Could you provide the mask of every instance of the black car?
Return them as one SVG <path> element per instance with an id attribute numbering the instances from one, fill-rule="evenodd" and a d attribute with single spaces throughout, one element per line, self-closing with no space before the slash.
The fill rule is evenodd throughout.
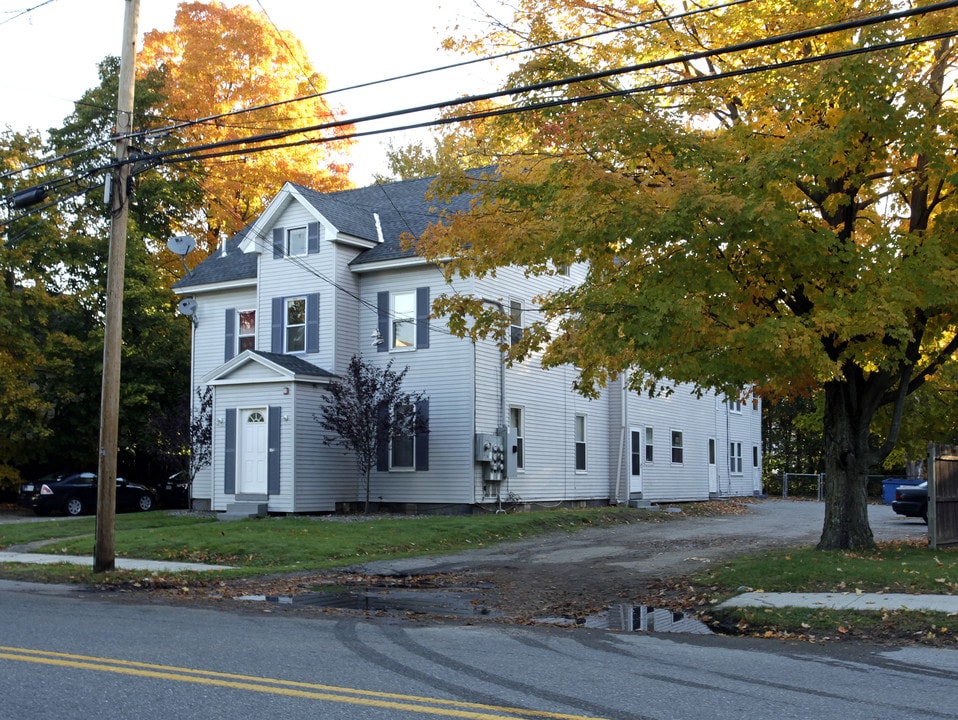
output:
<path id="1" fill-rule="evenodd" d="M 913 486 L 898 486 L 895 491 L 895 498 L 891 505 L 895 513 L 908 517 L 921 517 L 927 524 L 928 518 L 928 496 L 927 481 Z"/>
<path id="2" fill-rule="evenodd" d="M 56 512 L 63 512 L 72 516 L 95 512 L 97 505 L 97 475 L 91 472 L 77 472 L 73 473 L 54 473 L 34 481 L 21 484 L 17 504 L 32 509 L 37 515 L 44 516 Z M 128 510 L 150 511 L 155 506 L 155 495 L 151 489 L 118 477 L 116 489 L 116 507 L 117 511 Z"/>
<path id="3" fill-rule="evenodd" d="M 157 493 L 159 501 L 163 507 L 171 509 L 178 509 L 189 508 L 189 477 L 186 472 L 181 471 L 172 475 L 163 483 L 157 487 Z"/>

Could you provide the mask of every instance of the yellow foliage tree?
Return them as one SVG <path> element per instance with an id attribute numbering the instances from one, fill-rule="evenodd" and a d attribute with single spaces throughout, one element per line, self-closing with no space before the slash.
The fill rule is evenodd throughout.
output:
<path id="1" fill-rule="evenodd" d="M 172 31 L 154 30 L 146 34 L 138 60 L 139 76 L 156 69 L 163 74 L 165 100 L 153 109 L 164 116 L 184 145 L 192 147 L 251 137 L 273 131 L 314 126 L 336 121 L 342 112 L 330 106 L 320 94 L 326 89 L 326 79 L 312 69 L 302 44 L 291 32 L 278 30 L 265 15 L 244 6 L 227 7 L 220 2 L 179 4 Z M 197 174 L 205 196 L 205 211 L 194 229 L 209 249 L 256 217 L 286 180 L 326 192 L 349 188 L 346 139 L 321 140 L 335 136 L 330 130 L 295 136 L 296 143 L 312 139 L 318 141 L 264 152 L 262 142 L 242 154 L 203 160 Z M 335 137 L 350 131 L 350 126 L 336 128 Z"/>

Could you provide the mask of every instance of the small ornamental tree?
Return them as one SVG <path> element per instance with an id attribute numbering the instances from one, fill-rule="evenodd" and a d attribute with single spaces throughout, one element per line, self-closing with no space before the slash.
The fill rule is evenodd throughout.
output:
<path id="1" fill-rule="evenodd" d="M 186 474 L 188 478 L 187 498 L 191 497 L 192 484 L 199 471 L 211 464 L 212 456 L 212 423 L 213 392 L 210 386 L 195 388 L 192 407 L 190 407 L 189 397 L 184 395 L 181 402 L 168 412 L 159 415 L 151 422 L 156 435 L 152 450 L 161 461 L 177 474 Z M 188 418 L 188 426 L 184 421 Z"/>
<path id="2" fill-rule="evenodd" d="M 361 356 L 353 356 L 342 379 L 331 383 L 319 415 L 314 418 L 328 434 L 324 438 L 325 445 L 342 447 L 355 455 L 358 476 L 365 493 L 365 512 L 370 510 L 370 474 L 383 443 L 388 445 L 393 438 L 400 438 L 427 431 L 424 419 L 417 417 L 415 409 L 423 397 L 422 393 L 406 393 L 401 387 L 408 367 L 399 372 L 392 371 L 392 360 L 383 368 L 378 368 L 365 362 Z"/>
<path id="3" fill-rule="evenodd" d="M 187 491 L 191 492 L 193 481 L 200 470 L 210 465 L 212 460 L 213 391 L 209 385 L 203 388 L 197 387 L 195 391 L 196 399 L 191 416 L 189 431 L 189 487 Z"/>

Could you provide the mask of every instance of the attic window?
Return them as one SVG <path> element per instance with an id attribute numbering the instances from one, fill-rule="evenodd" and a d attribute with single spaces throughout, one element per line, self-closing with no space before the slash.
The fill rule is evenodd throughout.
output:
<path id="1" fill-rule="evenodd" d="M 292 228 L 287 231 L 287 239 L 286 256 L 304 256 L 308 254 L 308 241 L 307 230 L 304 226 L 299 228 Z"/>

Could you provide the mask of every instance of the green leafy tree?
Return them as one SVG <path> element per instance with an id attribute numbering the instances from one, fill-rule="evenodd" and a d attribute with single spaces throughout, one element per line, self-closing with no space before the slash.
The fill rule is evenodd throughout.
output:
<path id="1" fill-rule="evenodd" d="M 71 377 L 80 344 L 73 335 L 75 327 L 84 322 L 85 306 L 67 289 L 69 281 L 62 263 L 63 256 L 57 243 L 58 225 L 64 222 L 62 209 L 54 206 L 41 213 L 21 215 L 21 209 L 8 206 L 0 249 L 0 318 L 0 407 L 0 483 L 18 481 L 21 468 L 42 464 L 46 459 L 46 448 L 55 441 L 55 423 L 68 394 L 51 392 L 51 385 L 67 381 Z M 8 130 L 0 133 L 0 194 L 8 198 L 19 192 L 44 185 L 53 178 L 51 173 L 41 165 L 42 140 L 35 132 L 19 133 Z"/>
<path id="2" fill-rule="evenodd" d="M 110 223 L 100 184 L 114 148 L 107 138 L 115 105 L 118 62 L 110 57 L 100 65 L 101 85 L 85 93 L 63 125 L 51 131 L 46 147 L 38 137 L 30 137 L 31 157 L 22 155 L 23 142 L 13 134 L 6 135 L 2 153 L 6 160 L 5 195 L 42 183 L 49 187 L 47 206 L 24 214 L 14 208 L 4 227 L 6 241 L 0 248 L 5 280 L 3 297 L 5 317 L 17 320 L 17 332 L 0 337 L 0 352 L 16 357 L 24 366 L 16 372 L 22 395 L 8 406 L 22 429 L 7 433 L 9 466 L 23 468 L 95 466 L 97 454 L 102 358 L 105 266 Z M 157 408 L 169 407 L 189 379 L 189 324 L 175 314 L 176 298 L 168 288 L 182 270 L 154 238 L 165 238 L 201 197 L 189 177 L 166 170 L 137 177 L 131 210 L 128 243 L 120 426 L 121 462 L 128 469 L 157 453 L 150 421 Z M 157 93 L 155 82 L 141 81 L 142 107 L 147 108 Z M 57 159 L 40 165 L 40 155 L 57 155 Z M 22 415 L 28 412 L 37 419 L 30 425 Z"/>
<path id="3" fill-rule="evenodd" d="M 422 239 L 419 250 L 451 273 L 482 275 L 506 265 L 524 266 L 529 273 L 553 273 L 557 266 L 588 262 L 585 282 L 538 298 L 543 315 L 510 350 L 515 360 L 541 348 L 545 366 L 572 364 L 580 371 L 577 386 L 587 394 L 628 370 L 637 391 L 666 378 L 735 394 L 750 390 L 771 398 L 822 394 L 826 507 L 820 549 L 868 548 L 875 544 L 867 516 L 866 477 L 896 446 L 907 397 L 952 360 L 958 345 L 954 319 L 958 311 L 956 179 L 955 44 L 930 35 L 955 28 L 955 10 L 938 10 L 871 25 L 860 20 L 899 9 L 895 3 L 756 0 L 724 9 L 665 19 L 675 5 L 643 2 L 582 3 L 565 0 L 520 0 L 514 20 L 476 45 L 537 42 L 643 21 L 642 26 L 540 51 L 512 75 L 511 86 L 633 66 L 633 72 L 538 88 L 520 102 L 564 101 L 500 120 L 497 133 L 529 141 L 486 182 L 457 184 L 479 193 L 479 206 Z M 433 310 L 451 315 L 453 329 L 463 333 L 500 332 L 508 320 L 471 297 L 441 297 Z M 848 30 L 762 43 L 754 41 L 845 21 L 857 21 Z"/>
<path id="4" fill-rule="evenodd" d="M 422 393 L 409 393 L 401 389 L 408 367 L 399 372 L 392 370 L 392 360 L 382 369 L 366 362 L 361 356 L 353 356 L 342 379 L 329 383 L 327 395 L 316 420 L 326 433 L 323 444 L 341 447 L 354 455 L 359 479 L 365 494 L 365 512 L 370 510 L 370 474 L 376 464 L 378 453 L 387 448 L 394 438 L 402 438 L 428 431 L 424 419 L 417 414 L 416 406 L 423 398 Z"/>

